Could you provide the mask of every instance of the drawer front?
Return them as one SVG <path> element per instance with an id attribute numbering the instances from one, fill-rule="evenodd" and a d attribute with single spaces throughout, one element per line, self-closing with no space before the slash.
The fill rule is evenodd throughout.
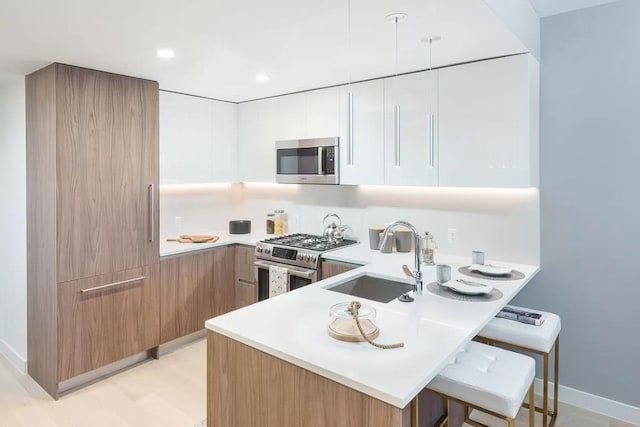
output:
<path id="1" fill-rule="evenodd" d="M 242 280 L 243 282 L 254 283 L 255 285 L 255 268 L 254 264 L 255 258 L 255 247 L 243 246 L 235 246 L 235 272 L 236 280 Z"/>
<path id="2" fill-rule="evenodd" d="M 241 308 L 254 303 L 258 301 L 257 287 L 254 281 L 249 282 L 242 279 L 237 279 L 235 286 L 235 309 Z"/>
<path id="3" fill-rule="evenodd" d="M 59 344 L 58 373 L 60 382 L 159 345 L 159 263 L 149 266 L 58 284 L 58 324 Z"/>
<path id="4" fill-rule="evenodd" d="M 334 261 L 322 260 L 321 265 L 321 279 L 326 279 L 337 275 L 354 269 L 360 267 L 360 265 L 345 263 Z"/>

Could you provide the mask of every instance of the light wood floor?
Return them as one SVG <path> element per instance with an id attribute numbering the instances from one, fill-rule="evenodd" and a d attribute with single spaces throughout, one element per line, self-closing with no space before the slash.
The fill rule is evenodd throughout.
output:
<path id="1" fill-rule="evenodd" d="M 28 377 L 19 374 L 0 355 L 0 426 L 76 427 L 151 426 L 194 427 L 206 417 L 206 341 L 202 339 L 163 356 L 158 360 L 147 361 L 128 370 L 64 396 L 58 401 L 54 401 Z M 631 425 L 614 420 L 567 405 L 562 405 L 556 427 L 631 427 Z M 527 411 L 523 409 L 518 419 L 518 426 L 527 426 Z M 476 416 L 493 426 L 502 427 L 504 423 L 484 417 Z M 540 415 L 536 419 L 540 426 Z"/>

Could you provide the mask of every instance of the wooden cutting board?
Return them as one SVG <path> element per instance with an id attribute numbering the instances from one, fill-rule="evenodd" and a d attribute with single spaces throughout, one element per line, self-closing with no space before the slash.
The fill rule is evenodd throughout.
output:
<path id="1" fill-rule="evenodd" d="M 219 236 L 207 235 L 182 235 L 178 238 L 174 239 L 167 239 L 168 242 L 193 243 L 213 243 L 219 240 Z"/>

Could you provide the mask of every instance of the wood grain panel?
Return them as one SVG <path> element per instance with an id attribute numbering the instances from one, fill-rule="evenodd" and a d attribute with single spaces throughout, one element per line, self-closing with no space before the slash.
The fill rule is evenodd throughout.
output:
<path id="1" fill-rule="evenodd" d="M 213 286 L 209 288 L 211 297 L 214 303 L 214 307 L 213 316 L 209 316 L 210 313 L 206 313 L 205 320 L 231 311 L 235 309 L 235 278 L 234 247 L 224 247 L 213 251 L 214 274 L 213 275 Z"/>
<path id="2" fill-rule="evenodd" d="M 216 333 L 208 331 L 207 412 L 208 427 L 297 427 L 301 426 L 372 427 L 400 427 L 406 425 L 410 411 L 397 408 L 332 381 Z"/>
<path id="3" fill-rule="evenodd" d="M 160 328 L 161 342 L 164 343 L 196 331 L 202 328 L 198 323 L 198 299 L 197 287 L 199 282 L 198 263 L 199 254 L 192 254 L 168 259 L 160 261 Z"/>
<path id="4" fill-rule="evenodd" d="M 326 260 L 322 260 L 321 265 L 321 278 L 324 279 L 355 269 L 361 266 L 359 265 L 339 262 Z"/>
<path id="5" fill-rule="evenodd" d="M 153 216 L 153 241 L 149 241 L 146 235 L 143 237 L 143 241 L 145 250 L 144 255 L 144 265 L 153 264 L 159 262 L 160 220 L 160 214 L 159 203 L 160 199 L 159 190 L 159 86 L 157 82 L 145 80 L 137 80 L 141 86 L 143 107 L 142 114 L 143 125 L 141 127 L 141 133 L 140 137 L 143 142 L 142 157 L 142 188 L 146 189 L 150 183 L 154 185 L 154 199 L 155 203 L 151 206 L 151 212 L 149 213 L 145 205 L 145 212 Z"/>
<path id="6" fill-rule="evenodd" d="M 112 169 L 111 146 L 115 139 L 115 120 L 108 79 L 101 78 L 101 73 L 58 64 L 57 69 L 57 150 L 58 167 L 57 180 L 58 275 L 58 282 L 64 282 L 80 278 L 96 276 L 111 271 L 112 262 L 109 258 L 109 240 L 114 224 L 110 205 L 113 193 L 111 174 Z"/>
<path id="7" fill-rule="evenodd" d="M 158 261 L 158 242 L 149 242 L 149 223 L 151 214 L 157 217 L 157 205 L 150 213 L 148 199 L 148 184 L 158 184 L 157 83 L 128 77 L 58 64 L 57 134 L 58 150 L 57 199 L 58 225 L 58 281 L 63 282 L 138 267 Z"/>
<path id="8" fill-rule="evenodd" d="M 254 303 L 258 301 L 255 273 L 255 268 L 254 264 L 255 258 L 255 247 L 251 246 L 242 246 L 240 245 L 235 247 L 235 309 L 240 308 Z"/>
<path id="9" fill-rule="evenodd" d="M 58 370 L 60 382 L 134 354 L 158 346 L 160 341 L 159 308 L 159 264 L 140 268 L 59 284 L 58 323 L 60 342 Z M 142 280 L 114 287 L 82 294 L 81 290 L 134 278 L 144 276 Z"/>
<path id="10" fill-rule="evenodd" d="M 236 309 L 244 307 L 252 304 L 258 302 L 257 288 L 256 284 L 237 279 L 235 283 L 235 307 Z"/>
<path id="11" fill-rule="evenodd" d="M 159 258 L 158 221 L 159 217 L 158 200 L 159 165 L 158 116 L 158 90 L 157 83 L 128 77 L 108 75 L 113 78 L 115 111 L 119 114 L 117 130 L 117 143 L 112 145 L 114 192 L 113 200 L 117 227 L 113 231 L 121 245 L 120 253 L 113 255 L 115 271 L 158 262 Z M 149 193 L 149 185 L 153 185 L 153 197 Z M 152 222 L 154 228 L 153 233 L 149 228 Z M 154 201 L 154 205 L 150 206 L 150 199 Z"/>
<path id="12" fill-rule="evenodd" d="M 198 283 L 196 285 L 197 304 L 193 308 L 197 315 L 197 326 L 198 330 L 203 329 L 206 320 L 216 316 L 218 300 L 216 300 L 218 296 L 215 289 L 219 285 L 216 281 L 216 276 L 215 272 L 218 267 L 216 264 L 217 252 L 227 250 L 227 248 L 221 248 L 206 251 L 196 255 Z M 233 248 L 229 248 L 228 251 L 233 251 Z"/>
<path id="13" fill-rule="evenodd" d="M 235 275 L 236 279 L 240 279 L 246 282 L 255 283 L 255 269 L 254 265 L 255 259 L 255 247 L 238 245 L 239 246 L 235 246 Z"/>
<path id="14" fill-rule="evenodd" d="M 56 126 L 56 65 L 53 64 L 26 77 L 26 114 L 27 220 L 27 269 L 28 373 L 54 398 L 58 397 L 56 316 L 57 310 L 56 267 Z"/>

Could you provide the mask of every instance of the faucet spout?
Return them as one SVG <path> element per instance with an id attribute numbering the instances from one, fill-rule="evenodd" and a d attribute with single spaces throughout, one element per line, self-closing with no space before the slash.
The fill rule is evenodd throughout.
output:
<path id="1" fill-rule="evenodd" d="M 406 221 L 398 220 L 400 221 L 394 221 L 385 228 L 379 247 L 382 248 L 385 244 L 388 238 L 389 233 L 394 229 L 399 227 L 403 227 L 411 231 L 414 236 L 414 244 L 415 266 L 414 270 L 412 274 L 416 282 L 416 288 L 415 295 L 423 295 L 423 288 L 422 273 L 420 267 L 420 263 L 421 241 L 419 232 L 413 225 Z"/>

